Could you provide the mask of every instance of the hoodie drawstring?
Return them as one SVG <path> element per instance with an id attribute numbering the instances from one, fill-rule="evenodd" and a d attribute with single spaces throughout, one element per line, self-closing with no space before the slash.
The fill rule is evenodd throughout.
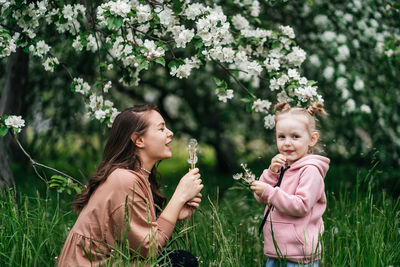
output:
<path id="1" fill-rule="evenodd" d="M 259 236 L 262 233 L 264 225 L 265 225 L 267 218 L 272 208 L 273 208 L 272 205 L 270 205 L 265 215 L 259 228 Z M 281 167 L 280 174 L 277 184 L 273 187 L 279 187 L 281 184 L 283 177 L 284 173 L 291 167 L 289 166 L 285 167 L 287 168 Z"/>

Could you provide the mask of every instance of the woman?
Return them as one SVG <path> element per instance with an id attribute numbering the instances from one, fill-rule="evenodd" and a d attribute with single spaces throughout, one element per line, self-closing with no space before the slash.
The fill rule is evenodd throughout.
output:
<path id="1" fill-rule="evenodd" d="M 198 168 L 189 171 L 186 175 L 182 177 L 172 197 L 157 219 L 156 212 L 156 207 L 162 207 L 166 203 L 166 199 L 159 190 L 159 186 L 156 180 L 156 171 L 155 164 L 161 160 L 170 158 L 172 154 L 169 145 L 172 140 L 173 134 L 166 126 L 164 120 L 155 106 L 145 105 L 127 109 L 117 116 L 112 126 L 104 151 L 101 163 L 94 175 L 90 178 L 87 188 L 81 193 L 73 203 L 76 211 L 80 213 L 78 218 L 67 238 L 58 261 L 58 266 L 96 266 L 109 260 L 112 252 L 127 240 L 131 254 L 143 258 L 156 257 L 171 236 L 177 221 L 190 217 L 193 212 L 193 207 L 197 209 L 201 201 L 201 191 L 203 187 Z"/>

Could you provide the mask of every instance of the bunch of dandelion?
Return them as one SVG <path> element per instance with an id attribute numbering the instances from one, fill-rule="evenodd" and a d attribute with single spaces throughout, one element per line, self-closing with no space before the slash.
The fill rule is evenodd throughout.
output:
<path id="1" fill-rule="evenodd" d="M 256 177 L 247 166 L 247 164 L 243 163 L 240 164 L 244 171 L 243 173 L 238 173 L 233 175 L 233 179 L 236 180 L 241 181 L 248 185 L 249 185 L 253 182 L 256 181 Z"/>
<path id="2" fill-rule="evenodd" d="M 189 144 L 188 145 L 187 150 L 189 154 L 189 157 L 187 161 L 191 166 L 192 171 L 193 170 L 198 160 L 197 154 L 198 144 L 197 140 L 193 138 L 189 140 Z M 189 249 L 189 245 L 188 230 L 186 233 L 186 241 L 187 249 Z M 194 214 L 190 217 L 192 217 L 192 220 L 191 225 L 193 229 L 194 223 Z M 188 228 L 188 221 L 190 220 L 187 220 L 185 224 L 185 228 Z"/>

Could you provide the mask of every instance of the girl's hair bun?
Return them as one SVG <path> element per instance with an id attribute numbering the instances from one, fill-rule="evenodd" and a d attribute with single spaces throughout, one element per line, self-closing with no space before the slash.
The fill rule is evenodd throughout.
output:
<path id="1" fill-rule="evenodd" d="M 312 116 L 316 114 L 319 115 L 323 115 L 327 114 L 324 108 L 324 104 L 321 102 L 312 102 L 308 108 L 307 107 L 307 112 Z"/>
<path id="2" fill-rule="evenodd" d="M 281 102 L 277 103 L 274 107 L 275 111 L 278 112 L 283 112 L 289 110 L 291 108 L 288 102 Z"/>

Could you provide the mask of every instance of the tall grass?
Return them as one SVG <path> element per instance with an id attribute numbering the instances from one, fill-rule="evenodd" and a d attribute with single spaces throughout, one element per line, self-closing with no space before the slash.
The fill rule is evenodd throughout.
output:
<path id="1" fill-rule="evenodd" d="M 400 198 L 387 195 L 384 191 L 374 187 L 374 181 L 378 174 L 371 172 L 363 177 L 357 175 L 357 183 L 352 187 L 343 187 L 336 193 L 327 193 L 328 205 L 324 218 L 325 224 L 325 232 L 323 236 L 323 247 L 322 266 L 400 266 Z M 201 266 L 264 266 L 266 258 L 263 254 L 263 238 L 258 235 L 258 227 L 262 219 L 263 206 L 255 202 L 250 191 L 231 188 L 219 199 L 219 193 L 204 195 L 201 209 L 196 213 L 192 224 L 179 223 L 167 249 L 187 249 L 197 256 Z M 76 218 L 68 204 L 56 194 L 45 194 L 28 197 L 12 192 L 1 193 L 0 200 L 0 266 L 54 266 L 69 230 Z M 126 262 L 126 255 L 117 255 L 115 261 Z M 186 238 L 186 231 L 188 235 L 188 244 Z"/>

